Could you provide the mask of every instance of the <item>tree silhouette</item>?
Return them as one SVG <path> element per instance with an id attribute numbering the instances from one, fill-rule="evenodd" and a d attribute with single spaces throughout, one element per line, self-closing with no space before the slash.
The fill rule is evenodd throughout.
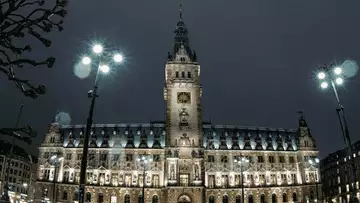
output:
<path id="1" fill-rule="evenodd" d="M 51 41 L 43 37 L 42 34 L 52 32 L 55 28 L 58 31 L 62 31 L 63 18 L 65 17 L 66 13 L 65 8 L 67 4 L 67 0 L 0 0 L 0 72 L 4 73 L 24 94 L 24 95 L 32 98 L 36 98 L 40 95 L 45 94 L 46 89 L 44 85 L 35 86 L 28 81 L 30 80 L 18 78 L 15 74 L 17 70 L 27 66 L 46 66 L 51 69 L 55 62 L 55 57 L 48 57 L 47 59 L 40 61 L 24 56 L 24 53 L 32 51 L 32 46 L 29 44 L 19 45 L 24 39 L 30 37 L 35 38 L 41 42 L 46 47 L 51 47 Z"/>

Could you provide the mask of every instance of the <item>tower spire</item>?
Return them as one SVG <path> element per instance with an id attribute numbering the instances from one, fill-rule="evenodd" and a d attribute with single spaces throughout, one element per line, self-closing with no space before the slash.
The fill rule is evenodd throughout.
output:
<path id="1" fill-rule="evenodd" d="M 174 47 L 172 55 L 168 55 L 168 59 L 170 60 L 174 60 L 180 49 L 180 52 L 185 52 L 188 57 L 193 61 L 193 52 L 190 47 L 188 34 L 188 30 L 183 20 L 183 12 L 182 5 L 180 5 L 179 8 L 179 20 L 177 23 L 176 28 L 174 31 L 175 36 L 174 37 Z"/>
<path id="2" fill-rule="evenodd" d="M 180 3 L 179 10 L 179 18 L 181 22 L 182 20 L 182 5 Z"/>

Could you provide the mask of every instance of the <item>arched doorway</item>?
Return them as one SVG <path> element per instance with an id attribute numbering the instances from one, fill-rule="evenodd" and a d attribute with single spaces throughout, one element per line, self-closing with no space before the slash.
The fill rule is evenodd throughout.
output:
<path id="1" fill-rule="evenodd" d="M 182 194 L 184 195 L 180 195 L 180 197 L 178 199 L 178 203 L 191 203 L 191 199 L 188 195 Z"/>

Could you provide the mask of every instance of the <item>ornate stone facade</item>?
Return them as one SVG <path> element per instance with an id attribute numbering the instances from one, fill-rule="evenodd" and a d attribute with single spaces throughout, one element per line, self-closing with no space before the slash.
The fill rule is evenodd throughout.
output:
<path id="1" fill-rule="evenodd" d="M 165 122 L 155 122 L 140 124 L 117 124 L 93 125 L 91 134 L 87 175 L 86 199 L 90 202 L 114 203 L 119 202 L 131 203 L 140 201 L 142 196 L 143 174 L 145 174 L 145 202 L 194 203 L 207 202 L 240 203 L 242 194 L 242 184 L 244 187 L 244 198 L 246 203 L 264 202 L 302 202 L 306 200 L 315 201 L 315 183 L 320 178 L 318 169 L 309 164 L 308 160 L 318 155 L 315 141 L 311 135 L 303 116 L 300 116 L 298 130 L 252 127 L 229 125 L 219 125 L 203 122 L 201 102 L 202 90 L 200 82 L 200 66 L 197 61 L 196 53 L 190 48 L 187 29 L 180 13 L 180 19 L 175 30 L 174 51 L 168 54 L 168 59 L 165 69 L 165 79 L 164 98 L 166 102 L 166 115 Z M 59 126 L 55 121 L 46 136 L 45 140 L 39 149 L 40 153 L 38 176 L 38 198 L 51 201 L 55 195 L 56 202 L 72 202 L 77 200 L 77 192 L 84 139 L 85 125 Z M 60 154 L 63 158 L 57 171 L 49 162 L 49 158 L 54 154 Z M 144 153 L 153 159 L 145 168 L 136 160 Z M 240 158 L 245 158 L 249 161 L 241 165 L 234 163 Z"/>

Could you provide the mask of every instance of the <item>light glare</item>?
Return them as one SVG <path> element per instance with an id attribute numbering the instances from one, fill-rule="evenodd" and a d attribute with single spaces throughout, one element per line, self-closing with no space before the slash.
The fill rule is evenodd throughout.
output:
<path id="1" fill-rule="evenodd" d="M 100 68 L 101 72 L 106 73 L 108 73 L 110 71 L 110 67 L 107 65 L 102 65 L 98 68 Z"/>
<path id="2" fill-rule="evenodd" d="M 326 89 L 328 87 L 328 83 L 326 82 L 322 82 L 321 84 L 321 88 Z"/>
<path id="3" fill-rule="evenodd" d="M 324 72 L 319 72 L 318 74 L 318 78 L 322 80 L 323 79 L 327 76 L 326 75 Z"/>
<path id="4" fill-rule="evenodd" d="M 123 61 L 123 56 L 120 54 L 115 54 L 113 58 L 115 62 L 120 63 Z"/>
<path id="5" fill-rule="evenodd" d="M 335 82 L 339 85 L 343 84 L 343 79 L 341 78 L 337 78 Z"/>
<path id="6" fill-rule="evenodd" d="M 85 65 L 89 65 L 91 63 L 91 59 L 89 57 L 85 56 L 84 58 L 83 56 L 82 63 Z"/>
<path id="7" fill-rule="evenodd" d="M 93 46 L 93 52 L 97 54 L 99 54 L 103 51 L 103 47 L 99 44 L 97 44 Z"/>
<path id="8" fill-rule="evenodd" d="M 337 75 L 339 75 L 343 72 L 341 67 L 335 67 L 334 69 L 334 73 Z"/>

